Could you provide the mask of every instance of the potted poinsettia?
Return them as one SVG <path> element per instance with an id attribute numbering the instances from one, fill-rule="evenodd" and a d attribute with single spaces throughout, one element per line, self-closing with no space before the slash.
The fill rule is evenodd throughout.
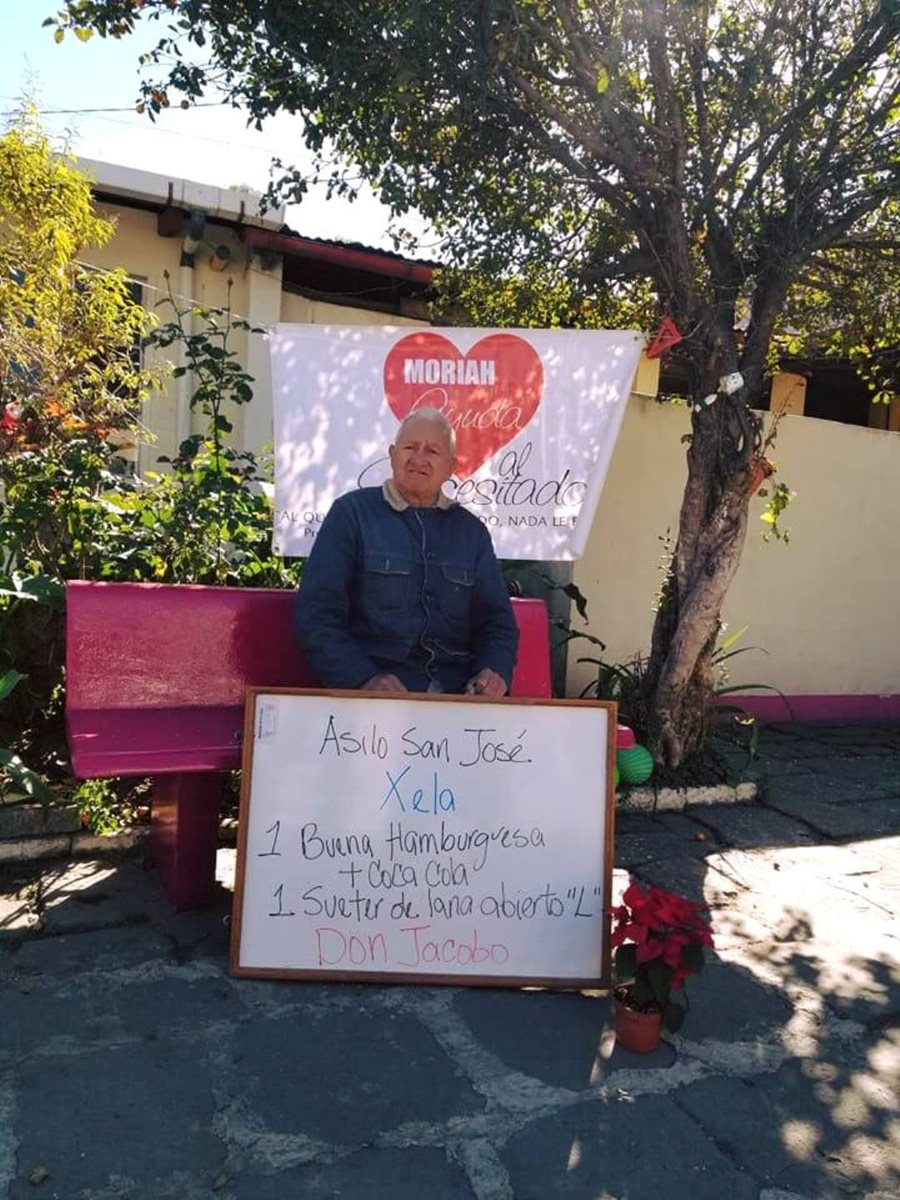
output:
<path id="1" fill-rule="evenodd" d="M 673 1031 L 681 1027 L 686 1011 L 686 1001 L 673 998 L 672 992 L 681 992 L 688 977 L 703 970 L 705 948 L 713 948 L 713 939 L 702 906 L 666 889 L 652 887 L 645 891 L 638 882 L 632 882 L 623 894 L 622 903 L 609 910 L 614 921 L 609 945 L 614 952 L 614 976 L 615 1030 L 617 1041 L 628 1049 L 647 1051 L 654 1049 L 659 1041 L 662 1025 Z"/>

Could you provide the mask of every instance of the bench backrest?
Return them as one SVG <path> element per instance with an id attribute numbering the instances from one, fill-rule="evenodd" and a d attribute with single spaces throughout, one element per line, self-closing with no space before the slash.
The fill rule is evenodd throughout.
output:
<path id="1" fill-rule="evenodd" d="M 294 592 L 278 589 L 246 589 L 188 585 L 69 582 L 66 587 L 66 712 L 74 770 L 79 777 L 155 774 L 189 770 L 230 769 L 240 765 L 244 692 L 247 687 L 314 687 L 319 684 L 296 647 L 292 625 Z M 511 691 L 514 696 L 545 698 L 551 695 L 549 641 L 546 608 L 542 601 L 513 599 L 513 607 L 521 635 L 517 665 Z"/>

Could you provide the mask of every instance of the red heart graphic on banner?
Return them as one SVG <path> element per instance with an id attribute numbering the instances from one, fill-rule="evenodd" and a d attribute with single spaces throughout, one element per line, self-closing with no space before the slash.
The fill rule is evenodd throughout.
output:
<path id="1" fill-rule="evenodd" d="M 393 346 L 384 362 L 384 391 L 391 410 L 401 421 L 417 408 L 434 407 L 446 415 L 457 433 L 457 461 L 454 473 L 459 479 L 466 479 L 529 424 L 540 403 L 543 390 L 543 370 L 541 360 L 531 345 L 518 335 L 502 333 L 487 335 L 463 354 L 448 338 L 434 332 L 424 331 L 406 336 Z"/>

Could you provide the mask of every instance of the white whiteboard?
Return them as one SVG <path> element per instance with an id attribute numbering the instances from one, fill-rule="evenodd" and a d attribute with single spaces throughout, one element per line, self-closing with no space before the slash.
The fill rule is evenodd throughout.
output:
<path id="1" fill-rule="evenodd" d="M 597 702 L 393 696 L 352 692 L 284 691 L 248 691 L 235 908 L 232 926 L 231 968 L 234 974 L 563 985 L 602 985 L 608 973 L 607 919 L 612 865 L 612 786 L 614 706 Z"/>

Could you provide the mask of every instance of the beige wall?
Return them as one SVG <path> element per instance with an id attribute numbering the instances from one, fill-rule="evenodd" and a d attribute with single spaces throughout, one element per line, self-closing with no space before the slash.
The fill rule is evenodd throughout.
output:
<path id="1" fill-rule="evenodd" d="M 730 631 L 749 626 L 739 645 L 763 647 L 768 654 L 747 653 L 733 661 L 731 683 L 769 683 L 789 694 L 900 693 L 900 521 L 900 434 L 787 415 L 782 421 L 772 456 L 780 468 L 776 477 L 797 493 L 781 524 L 790 530 L 790 544 L 762 541 L 764 498 L 751 499 L 749 530 L 741 566 L 727 598 L 724 615 Z M 574 580 L 588 598 L 589 630 L 607 643 L 607 661 L 621 661 L 649 646 L 653 600 L 660 583 L 661 534 L 675 533 L 686 472 L 685 449 L 679 439 L 689 428 L 689 411 L 632 396 L 584 557 L 575 565 Z M 570 647 L 568 692 L 575 695 L 590 678 L 590 668 L 576 665 L 577 657 L 596 653 L 587 643 L 575 641 Z"/>
<path id="2" fill-rule="evenodd" d="M 282 294 L 281 321 L 311 324 L 341 324 L 419 326 L 427 325 L 427 322 L 380 312 L 329 303 L 325 301 L 309 299 L 301 295 L 286 292 Z"/>
<path id="3" fill-rule="evenodd" d="M 228 300 L 228 279 L 233 280 L 230 300 L 233 313 L 267 329 L 280 320 L 310 323 L 421 325 L 425 322 L 310 299 L 281 291 L 281 258 L 269 270 L 264 269 L 258 255 L 253 255 L 232 229 L 210 222 L 203 246 L 196 252 L 194 268 L 180 268 L 182 237 L 164 238 L 157 235 L 157 214 L 130 207 L 101 204 L 98 211 L 116 223 L 116 233 L 107 246 L 88 255 L 91 264 L 107 269 L 121 267 L 144 284 L 144 303 L 164 324 L 173 318 L 172 306 L 164 302 L 169 284 L 183 308 L 193 302 L 202 307 L 224 306 Z M 137 452 L 140 472 L 156 469 L 159 455 L 173 456 L 182 437 L 205 428 L 204 416 L 189 411 L 190 381 L 186 377 L 181 380 L 170 379 L 166 388 L 151 397 L 141 414 L 148 436 Z M 250 405 L 236 407 L 228 415 L 234 426 L 234 445 L 256 451 L 272 441 L 271 381 L 267 343 L 264 338 L 237 330 L 228 341 L 254 379 L 254 399 Z M 220 244 L 229 245 L 232 256 L 227 270 L 218 273 L 210 268 L 211 248 Z M 176 347 L 147 354 L 147 366 L 180 363 Z"/>
<path id="4" fill-rule="evenodd" d="M 117 232 L 105 248 L 90 251 L 90 262 L 104 268 L 120 267 L 144 284 L 144 305 L 164 324 L 175 318 L 172 307 L 166 300 L 170 286 L 180 307 L 189 307 L 193 303 L 205 308 L 228 304 L 228 281 L 233 279 L 230 300 L 233 313 L 250 318 L 251 277 L 260 272 L 258 261 L 251 260 L 245 247 L 228 227 L 207 225 L 207 244 L 196 252 L 194 268 L 180 267 L 182 238 L 161 238 L 157 233 L 157 214 L 133 208 L 106 204 L 97 206 L 103 215 L 114 220 Z M 165 389 L 151 396 L 141 416 L 149 435 L 139 451 L 139 470 L 155 469 L 158 455 L 173 455 L 181 438 L 205 428 L 205 418 L 189 410 L 189 380 L 170 379 Z M 212 245 L 227 244 L 233 253 L 229 269 L 218 273 L 209 267 Z M 159 351 L 147 351 L 146 366 L 180 363 L 178 346 Z M 248 335 L 238 329 L 228 341 L 244 363 L 248 355 Z M 244 411 L 238 406 L 228 414 L 234 424 L 237 444 L 244 445 Z"/>

